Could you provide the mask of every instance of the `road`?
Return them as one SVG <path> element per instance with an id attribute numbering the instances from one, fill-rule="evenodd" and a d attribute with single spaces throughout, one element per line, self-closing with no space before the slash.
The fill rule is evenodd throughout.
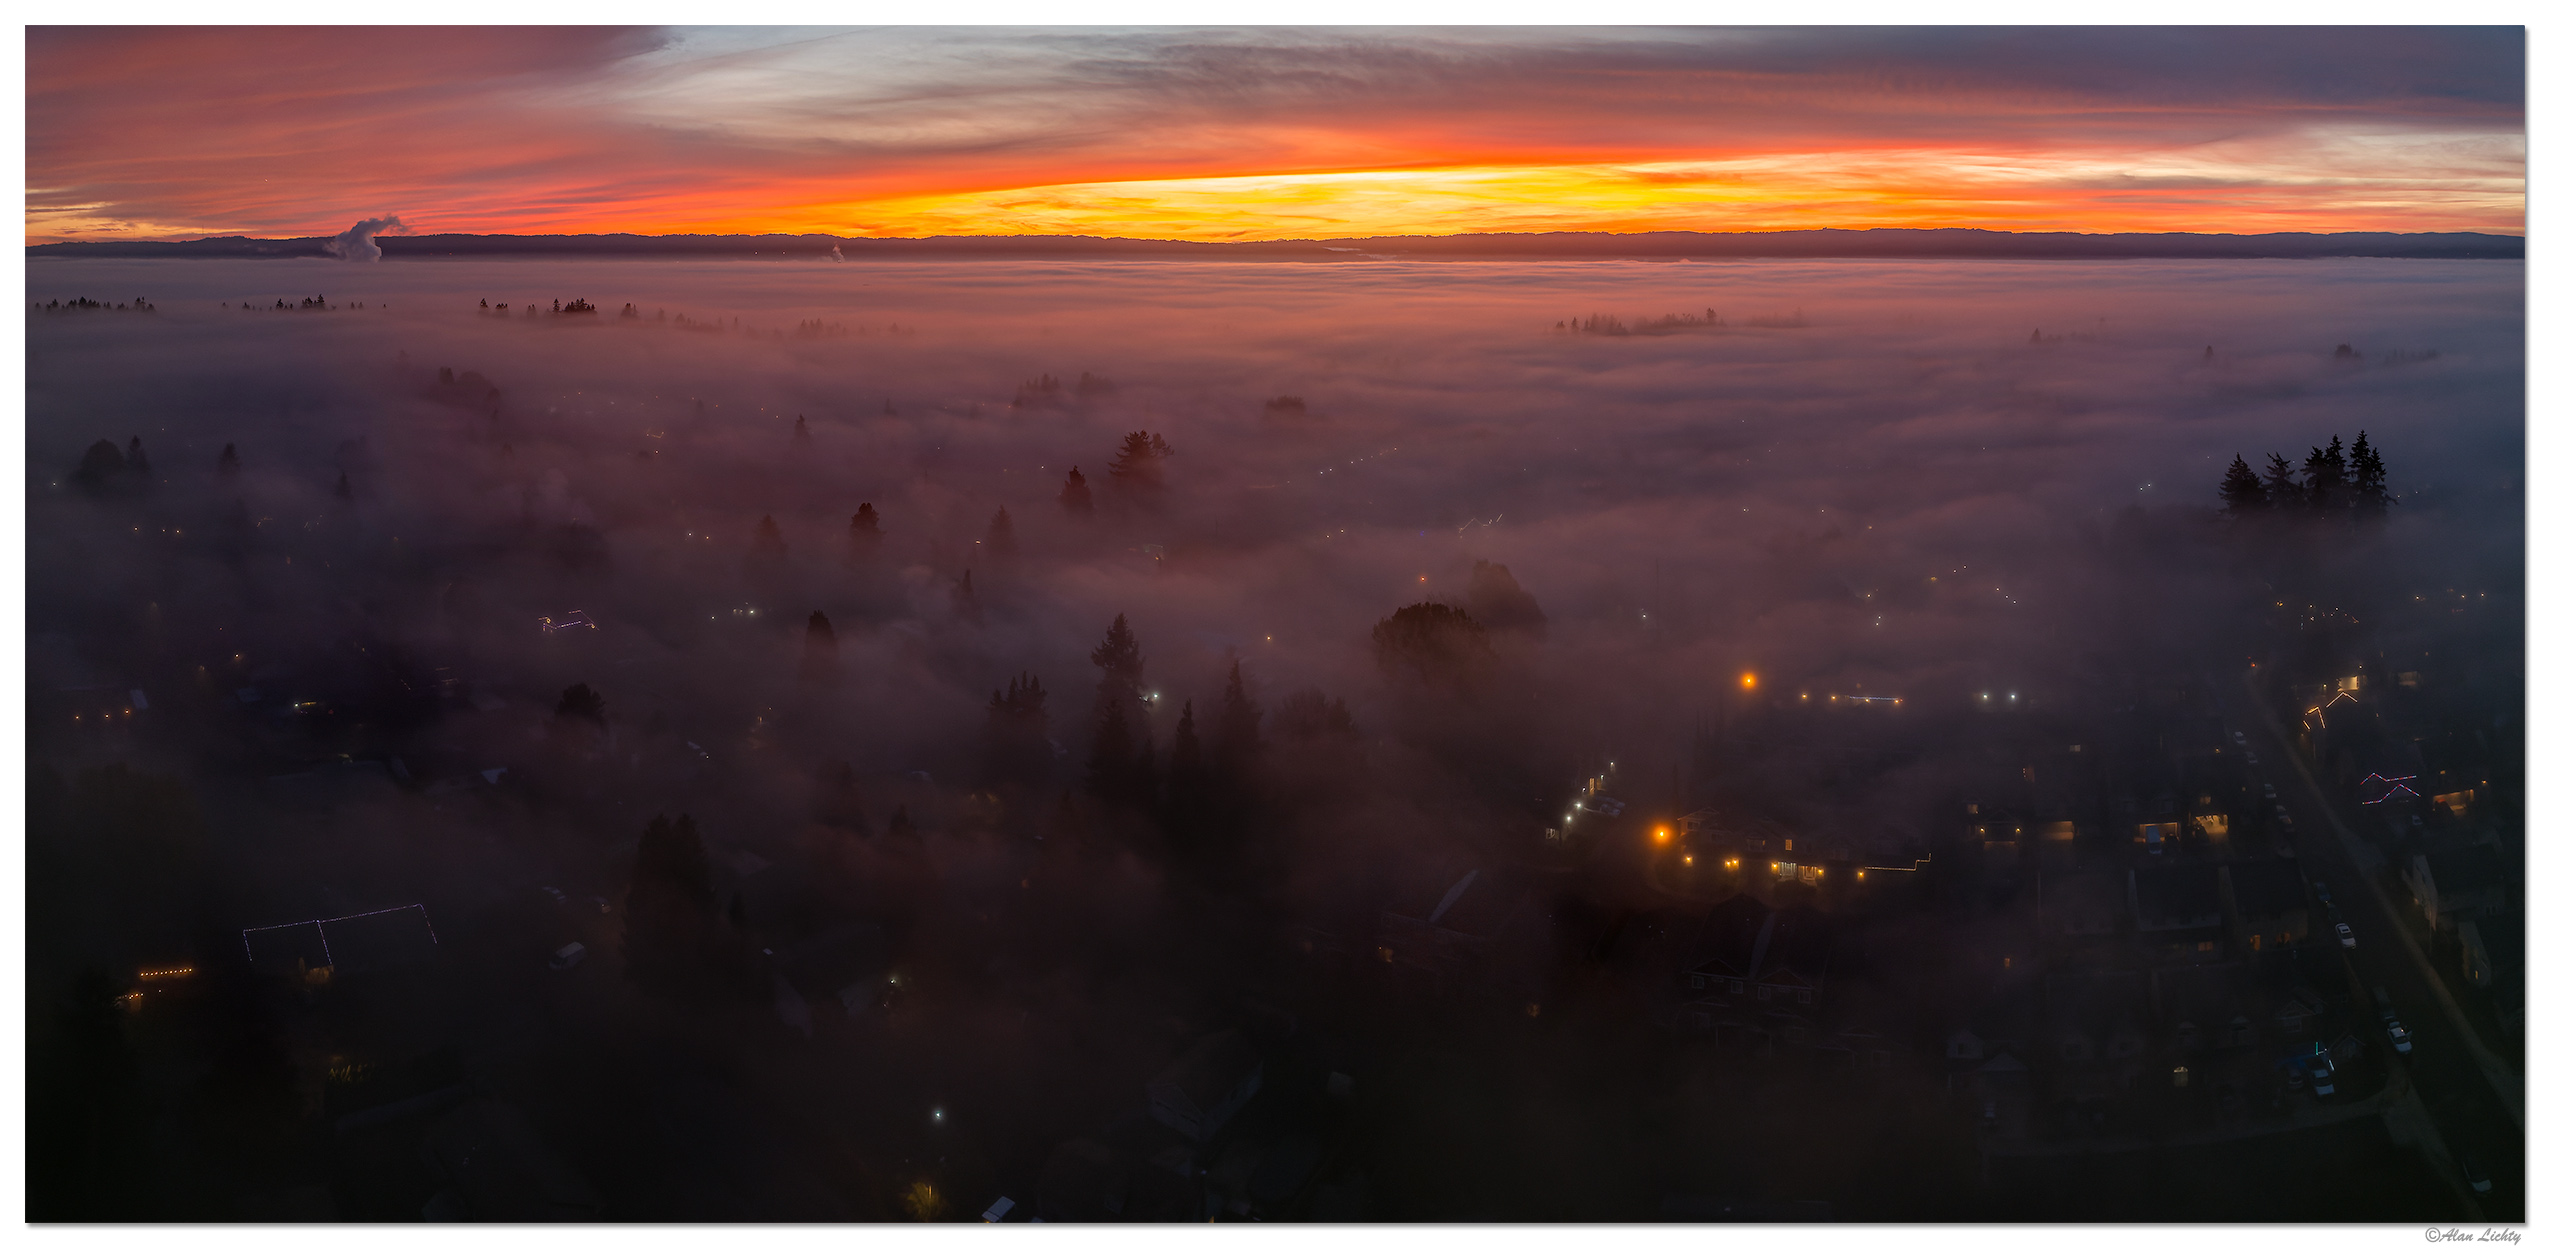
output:
<path id="1" fill-rule="evenodd" d="M 2493 1182 L 2494 1190 L 2475 1199 L 2494 1222 L 2517 1223 L 2524 1221 L 2524 1136 L 2517 1114 L 2509 1109 L 2503 1062 L 2483 1052 L 2450 999 L 2438 992 L 2433 972 L 2459 973 L 2457 968 L 2430 968 L 2412 940 L 2410 924 L 2424 926 L 2420 916 L 2395 912 L 2370 874 L 2384 869 L 2377 858 L 2367 863 L 2362 839 L 2342 824 L 2343 813 L 2319 791 L 2286 734 L 2273 724 L 2254 685 L 2246 681 L 2223 697 L 2226 727 L 2244 732 L 2265 781 L 2274 785 L 2292 819 L 2296 855 L 2309 879 L 2327 882 L 2336 909 L 2354 931 L 2359 947 L 2345 954 L 2365 987 L 2384 987 L 2413 1039 L 2412 1084 L 2454 1159 L 2475 1159 Z M 2493 1061 L 2502 1075 L 2493 1083 L 2482 1065 Z M 2368 1061 L 2380 1036 L 2367 1033 Z M 2515 1077 L 2513 1104 L 2521 1105 L 2519 1077 Z M 2385 1045 L 2380 1060 L 2391 1060 Z"/>

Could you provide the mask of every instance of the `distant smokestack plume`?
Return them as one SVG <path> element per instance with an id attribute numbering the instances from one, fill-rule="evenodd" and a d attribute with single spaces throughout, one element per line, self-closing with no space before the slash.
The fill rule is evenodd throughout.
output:
<path id="1" fill-rule="evenodd" d="M 406 228 L 398 217 L 394 215 L 386 218 L 365 219 L 356 223 L 345 232 L 329 240 L 324 246 L 327 253 L 342 260 L 362 262 L 377 262 L 383 253 L 373 238 L 378 234 L 403 232 Z"/>
<path id="2" fill-rule="evenodd" d="M 847 262 L 838 245 L 834 245 L 831 249 L 830 255 L 830 259 L 836 262 Z"/>

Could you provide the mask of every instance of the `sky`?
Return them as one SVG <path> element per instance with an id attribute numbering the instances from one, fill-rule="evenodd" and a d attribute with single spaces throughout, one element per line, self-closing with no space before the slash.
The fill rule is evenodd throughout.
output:
<path id="1" fill-rule="evenodd" d="M 1298 28 L 98 28 L 27 29 L 28 241 L 335 235 L 354 220 L 395 217 L 408 232 L 581 233 L 1081 234 L 1211 241 L 1480 232 L 1942 227 L 2109 232 L 2523 231 L 2523 40 L 2520 28 Z"/>

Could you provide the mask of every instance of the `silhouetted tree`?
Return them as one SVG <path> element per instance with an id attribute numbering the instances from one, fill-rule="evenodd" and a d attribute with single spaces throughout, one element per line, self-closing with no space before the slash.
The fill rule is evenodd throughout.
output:
<path id="1" fill-rule="evenodd" d="M 1535 639 L 1546 636 L 1546 618 L 1534 597 L 1522 588 L 1505 565 L 1482 560 L 1475 563 L 1470 576 L 1467 611 L 1483 626 L 1492 630 L 1510 630 Z"/>
<path id="2" fill-rule="evenodd" d="M 120 481 L 126 468 L 125 456 L 111 440 L 100 439 L 88 448 L 74 473 L 74 479 L 84 488 L 94 494 L 104 493 Z"/>
<path id="3" fill-rule="evenodd" d="M 2327 447 L 2314 449 L 2305 460 L 2303 475 L 2303 485 L 2306 505 L 2313 514 L 2322 515 L 2343 509 L 2347 501 L 2344 454 L 2338 438 L 2334 434 Z"/>
<path id="4" fill-rule="evenodd" d="M 581 719 L 600 727 L 605 721 L 605 704 L 601 696 L 586 684 L 581 682 L 566 688 L 563 692 L 555 713 L 558 719 Z"/>
<path id="5" fill-rule="evenodd" d="M 1068 515 L 1089 516 L 1094 514 L 1094 499 L 1085 478 L 1075 465 L 1069 472 L 1058 500 L 1063 511 Z M 112 452 L 112 444 L 103 444 Z"/>
<path id="6" fill-rule="evenodd" d="M 800 680 L 814 682 L 828 680 L 838 674 L 840 666 L 838 642 L 828 617 L 820 610 L 809 616 L 801 661 Z"/>
<path id="7" fill-rule="evenodd" d="M 2349 470 L 2353 492 L 2353 505 L 2360 517 L 2370 521 L 2378 521 L 2384 518 L 2392 500 L 2386 489 L 2386 469 L 2377 448 L 2371 445 L 2366 434 L 2361 430 L 2349 453 Z"/>
<path id="8" fill-rule="evenodd" d="M 881 544 L 882 534 L 880 516 L 871 503 L 862 502 L 853 517 L 850 532 L 853 557 L 865 558 L 873 554 Z"/>
<path id="9" fill-rule="evenodd" d="M 964 623 L 980 623 L 982 619 L 982 610 L 971 579 L 971 572 L 968 568 L 963 573 L 959 582 L 951 591 L 951 605 L 955 618 Z"/>
<path id="10" fill-rule="evenodd" d="M 1428 687 L 1466 688 L 1482 677 L 1496 658 L 1486 630 L 1464 610 L 1435 602 L 1425 602 L 1403 607 L 1372 629 L 1372 640 L 1377 661 L 1386 675 L 1411 676 Z"/>
<path id="11" fill-rule="evenodd" d="M 1316 689 L 1307 689 L 1290 694 L 1275 710 L 1270 726 L 1276 740 L 1297 744 L 1303 744 L 1329 738 L 1352 739 L 1356 732 L 1352 717 L 1342 698 L 1332 700 Z"/>
<path id="12" fill-rule="evenodd" d="M 1095 798 L 1126 806 L 1147 805 L 1149 789 L 1124 702 L 1113 699 L 1104 700 L 1092 738 L 1086 781 L 1087 791 Z"/>
<path id="13" fill-rule="evenodd" d="M 126 469 L 139 477 L 146 478 L 151 470 L 138 435 L 133 435 L 126 451 Z"/>
<path id="14" fill-rule="evenodd" d="M 800 445 L 811 442 L 811 437 L 804 416 L 800 413 L 796 418 L 794 427 L 793 440 Z"/>
<path id="15" fill-rule="evenodd" d="M 1163 787 L 1163 818 L 1172 836 L 1192 847 L 1211 815 L 1211 777 L 1207 771 L 1202 743 L 1195 726 L 1192 700 L 1186 702 L 1174 732 L 1171 753 Z"/>
<path id="16" fill-rule="evenodd" d="M 2288 513 L 2301 508 L 2304 500 L 2302 489 L 2295 478 L 2293 468 L 2289 460 L 2279 454 L 2270 453 L 2263 477 L 2267 507 L 2275 512 Z"/>
<path id="17" fill-rule="evenodd" d="M 1146 500 L 1155 499 L 1165 487 L 1165 459 L 1174 453 L 1162 436 L 1145 430 L 1126 434 L 1108 470 L 1111 481 L 1131 496 Z"/>
<path id="18" fill-rule="evenodd" d="M 1023 672 L 1009 681 L 1006 690 L 994 689 L 987 707 L 984 742 L 986 767 L 994 783 L 1038 784 L 1046 777 L 1051 750 L 1045 692 L 1038 677 Z"/>
<path id="19" fill-rule="evenodd" d="M 1102 717 L 1109 703 L 1120 703 L 1128 714 L 1145 704 L 1144 662 L 1139 643 L 1131 631 L 1126 617 L 1120 613 L 1111 624 L 1100 644 L 1091 654 L 1090 660 L 1099 670 L 1096 710 Z M 1148 741 L 1147 726 L 1129 729 L 1137 740 Z"/>
<path id="20" fill-rule="evenodd" d="M 2236 454 L 2218 491 L 2226 514 L 2236 517 L 2252 515 L 2264 511 L 2268 504 L 2268 490 L 2266 485 L 2240 455 Z"/>
<path id="21" fill-rule="evenodd" d="M 341 469 L 339 482 L 335 486 L 334 494 L 336 498 L 342 501 L 351 501 L 354 497 L 349 475 Z"/>
<path id="22" fill-rule="evenodd" d="M 1226 779 L 1236 784 L 1243 781 L 1253 767 L 1261 750 L 1261 710 L 1247 691 L 1238 659 L 1233 660 L 1226 684 L 1224 696 L 1215 718 L 1213 737 L 1214 765 Z"/>
<path id="23" fill-rule="evenodd" d="M 767 560 L 775 560 L 785 558 L 786 546 L 782 538 L 780 529 L 772 516 L 766 514 L 756 527 L 750 552 L 752 556 Z"/>
<path id="24" fill-rule="evenodd" d="M 686 812 L 675 822 L 659 814 L 644 831 L 637 847 L 624 914 L 623 953 L 630 975 L 646 990 L 662 995 L 687 995 L 701 987 L 709 965 L 709 920 L 714 896 L 704 849 L 695 821 Z"/>
<path id="25" fill-rule="evenodd" d="M 236 477 L 241 472 L 241 463 L 234 444 L 226 443 L 217 463 L 217 475 L 224 478 Z"/>
<path id="26" fill-rule="evenodd" d="M 1013 523 L 1005 506 L 998 509 L 990 523 L 984 543 L 986 555 L 996 563 L 1007 563 L 1017 555 L 1017 546 Z"/>

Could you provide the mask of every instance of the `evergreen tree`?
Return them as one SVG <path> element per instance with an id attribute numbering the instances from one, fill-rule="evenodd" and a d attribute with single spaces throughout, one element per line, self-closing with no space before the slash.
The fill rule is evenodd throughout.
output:
<path id="1" fill-rule="evenodd" d="M 1165 459 L 1174 453 L 1162 436 L 1146 431 L 1136 431 L 1126 434 L 1108 471 L 1111 481 L 1131 496 L 1146 500 L 1155 499 L 1165 487 Z"/>
<path id="2" fill-rule="evenodd" d="M 235 444 L 226 443 L 217 464 L 217 474 L 224 478 L 235 478 L 241 471 L 241 463 L 235 448 Z"/>
<path id="3" fill-rule="evenodd" d="M 838 674 L 840 665 L 838 641 L 828 617 L 820 610 L 809 616 L 801 661 L 800 680 L 813 682 L 828 680 Z"/>
<path id="4" fill-rule="evenodd" d="M 1023 672 L 1009 681 L 1006 690 L 994 689 L 987 707 L 984 743 L 986 767 L 994 783 L 1038 784 L 1046 777 L 1050 755 L 1046 693 L 1037 677 Z"/>
<path id="5" fill-rule="evenodd" d="M 335 485 L 334 496 L 341 501 L 351 501 L 354 497 L 349 475 L 341 469 L 339 482 Z"/>
<path id="6" fill-rule="evenodd" d="M 1469 585 L 1467 610 L 1480 624 L 1492 630 L 1510 630 L 1535 640 L 1546 635 L 1546 618 L 1534 597 L 1522 588 L 1505 565 L 1482 560 L 1474 563 Z"/>
<path id="7" fill-rule="evenodd" d="M 1148 797 L 1147 786 L 1142 783 L 1142 772 L 1124 702 L 1110 699 L 1103 702 L 1092 738 L 1085 786 L 1093 798 L 1124 805 L 1141 805 Z"/>
<path id="8" fill-rule="evenodd" d="M 983 543 L 987 556 L 997 563 L 1007 563 L 1017 555 L 1017 546 L 1013 523 L 1005 506 L 998 509 L 990 524 Z"/>
<path id="9" fill-rule="evenodd" d="M 138 435 L 133 435 L 126 451 L 126 468 L 138 477 L 147 478 L 151 470 Z"/>
<path id="10" fill-rule="evenodd" d="M 1213 745 L 1215 766 L 1226 778 L 1236 781 L 1248 774 L 1261 750 L 1261 710 L 1246 690 L 1239 661 L 1233 659 L 1223 700 L 1216 717 Z"/>
<path id="11" fill-rule="evenodd" d="M 765 560 L 783 559 L 786 554 L 786 547 L 779 527 L 771 515 L 766 514 L 756 527 L 750 552 L 751 556 Z"/>
<path id="12" fill-rule="evenodd" d="M 1127 617 L 1120 613 L 1112 622 L 1098 647 L 1091 652 L 1090 660 L 1100 671 L 1099 702 L 1116 701 L 1134 705 L 1143 699 L 1144 660 L 1139 643 L 1130 629 Z"/>
<path id="13" fill-rule="evenodd" d="M 1084 517 L 1094 515 L 1094 499 L 1085 478 L 1075 465 L 1069 472 L 1058 501 L 1065 514 Z M 112 450 L 111 444 L 105 444 Z"/>
<path id="14" fill-rule="evenodd" d="M 2281 455 L 2270 453 L 2263 481 L 2266 505 L 2270 510 L 2289 513 L 2301 507 L 2303 502 L 2303 492 L 2296 480 L 2291 462 Z"/>
<path id="15" fill-rule="evenodd" d="M 2364 431 L 2360 431 L 2349 454 L 2349 466 L 2355 509 L 2362 518 L 2373 521 L 2384 519 L 2392 499 L 2386 489 L 2386 469 L 2377 448 L 2372 447 Z"/>
<path id="16" fill-rule="evenodd" d="M 804 416 L 800 413 L 796 418 L 794 427 L 793 440 L 801 446 L 810 442 L 811 438 Z"/>
<path id="17" fill-rule="evenodd" d="M 694 820 L 686 813 L 674 822 L 659 814 L 643 832 L 638 845 L 623 915 L 623 951 L 630 975 L 649 991 L 664 995 L 687 995 L 702 986 L 709 963 L 709 920 L 714 897 L 704 848 Z"/>
<path id="18" fill-rule="evenodd" d="M 855 557 L 865 558 L 874 554 L 881 544 L 882 536 L 880 516 L 871 503 L 862 502 L 853 517 L 850 531 L 852 552 Z"/>
<path id="19" fill-rule="evenodd" d="M 1328 738 L 1351 740 L 1355 734 L 1353 720 L 1343 699 L 1330 699 L 1316 689 L 1306 689 L 1290 695 L 1278 706 L 1270 724 L 1276 740 L 1297 744 L 1306 744 Z"/>
<path id="20" fill-rule="evenodd" d="M 1202 743 L 1195 726 L 1192 700 L 1188 700 L 1174 731 L 1172 749 L 1164 784 L 1163 817 L 1173 836 L 1192 844 L 1210 817 L 1210 778 L 1206 768 Z"/>
<path id="21" fill-rule="evenodd" d="M 2254 514 L 2266 510 L 2268 495 L 2267 486 L 2240 455 L 2236 454 L 2217 493 L 2224 503 L 2225 513 L 2235 517 Z"/>
<path id="22" fill-rule="evenodd" d="M 2305 460 L 2303 485 L 2306 505 L 2313 514 L 2324 514 L 2343 509 L 2346 504 L 2344 454 L 2338 438 L 2333 435 L 2327 447 L 2313 450 Z"/>

